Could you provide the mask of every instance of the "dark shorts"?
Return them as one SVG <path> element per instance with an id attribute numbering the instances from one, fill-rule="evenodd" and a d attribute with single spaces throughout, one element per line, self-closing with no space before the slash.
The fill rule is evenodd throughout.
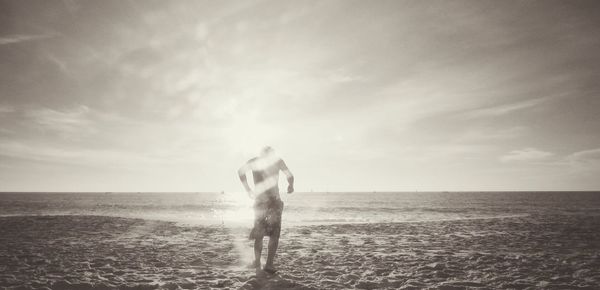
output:
<path id="1" fill-rule="evenodd" d="M 254 207 L 255 215 L 254 226 L 249 236 L 249 239 L 253 239 L 264 236 L 278 236 L 281 229 L 281 220 L 283 208 L 283 203 L 279 198 L 257 198 Z"/>

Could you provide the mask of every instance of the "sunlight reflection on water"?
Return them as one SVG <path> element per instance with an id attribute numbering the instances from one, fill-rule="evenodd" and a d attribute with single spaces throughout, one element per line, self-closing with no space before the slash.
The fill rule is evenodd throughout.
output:
<path id="1" fill-rule="evenodd" d="M 600 207 L 600 193 L 588 192 L 520 192 L 502 193 L 307 193 L 281 194 L 284 206 L 282 223 L 286 226 L 301 225 L 346 223 L 399 222 L 449 220 L 510 217 L 537 214 L 597 215 Z M 99 215 L 171 221 L 189 225 L 212 225 L 232 227 L 251 227 L 253 222 L 253 201 L 243 192 L 219 193 L 0 193 L 0 216 L 31 215 Z"/>

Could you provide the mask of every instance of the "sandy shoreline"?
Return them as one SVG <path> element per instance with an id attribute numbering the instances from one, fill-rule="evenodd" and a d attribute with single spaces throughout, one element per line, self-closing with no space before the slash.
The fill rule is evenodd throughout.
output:
<path id="1" fill-rule="evenodd" d="M 284 229 L 276 264 L 281 271 L 277 276 L 265 278 L 244 267 L 252 255 L 251 242 L 245 240 L 246 229 L 232 229 L 217 227 L 186 227 L 167 222 L 95 216 L 0 217 L 0 288 L 14 289 L 179 289 L 241 288 L 246 289 L 424 289 L 492 289 L 501 288 L 524 289 L 600 289 L 600 217 L 539 215 L 519 218 L 386 224 L 362 224 L 294 227 Z"/>

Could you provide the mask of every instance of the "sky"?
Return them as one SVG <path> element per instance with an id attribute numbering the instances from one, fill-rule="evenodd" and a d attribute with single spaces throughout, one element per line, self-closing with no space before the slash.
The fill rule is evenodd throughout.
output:
<path id="1" fill-rule="evenodd" d="M 243 191 L 236 170 L 265 145 L 271 145 L 295 174 L 297 191 L 401 191 L 600 190 L 600 1 L 462 1 L 302 1 L 0 1 L 0 191 Z"/>

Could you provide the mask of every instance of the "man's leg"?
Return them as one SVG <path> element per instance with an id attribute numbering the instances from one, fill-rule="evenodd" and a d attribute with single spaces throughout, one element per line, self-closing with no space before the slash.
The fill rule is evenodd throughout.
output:
<path id="1" fill-rule="evenodd" d="M 260 259 L 261 261 L 261 256 L 263 245 L 263 239 L 265 234 L 264 229 L 264 221 L 266 212 L 264 204 L 257 202 L 254 206 L 254 212 L 255 216 L 253 229 L 250 237 L 254 239 L 254 250 L 255 258 L 252 266 L 258 269 L 260 269 L 261 264 Z"/>
<path id="2" fill-rule="evenodd" d="M 254 237 L 255 239 L 254 245 L 254 249 L 255 259 L 253 263 L 253 267 L 260 268 L 261 262 L 261 256 L 263 245 L 263 233 L 259 231 L 256 232 Z"/>
<path id="3" fill-rule="evenodd" d="M 273 261 L 278 247 L 278 243 L 280 235 L 280 229 L 276 229 L 278 230 L 274 230 L 272 234 L 269 238 L 268 251 L 267 256 L 267 260 L 265 265 L 265 269 L 274 269 L 273 265 Z"/>
<path id="4" fill-rule="evenodd" d="M 283 208 L 283 201 L 278 200 L 274 208 L 273 207 L 274 212 L 271 212 L 271 216 L 272 220 L 270 220 L 272 228 L 271 234 L 269 238 L 268 251 L 267 256 L 267 260 L 265 265 L 265 269 L 270 270 L 274 270 L 273 263 L 274 258 L 277 250 L 280 236 L 281 226 L 281 220 Z"/>

